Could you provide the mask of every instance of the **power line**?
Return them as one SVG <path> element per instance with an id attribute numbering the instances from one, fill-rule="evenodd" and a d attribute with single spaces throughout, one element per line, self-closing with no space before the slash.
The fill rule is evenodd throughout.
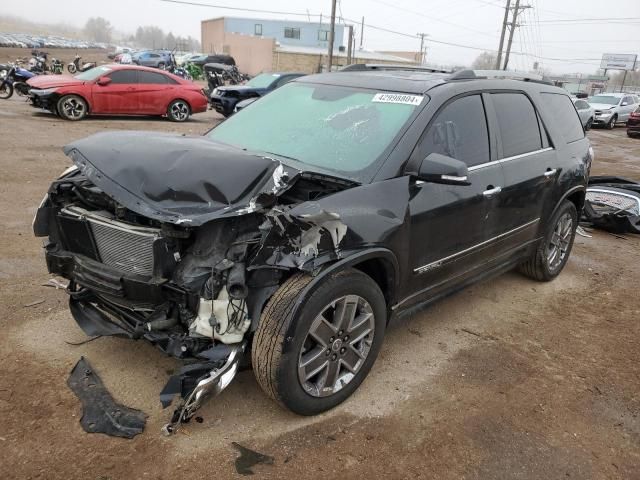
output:
<path id="1" fill-rule="evenodd" d="M 283 15 L 291 15 L 307 17 L 312 16 L 316 17 L 321 15 L 319 14 L 314 14 L 298 12 L 275 11 L 271 10 L 256 9 L 237 7 L 232 7 L 223 5 L 219 5 L 206 3 L 202 3 L 185 0 L 160 0 L 158 1 L 169 3 L 182 4 L 195 6 L 208 7 L 230 10 L 239 11 L 258 13 L 265 13 Z"/>

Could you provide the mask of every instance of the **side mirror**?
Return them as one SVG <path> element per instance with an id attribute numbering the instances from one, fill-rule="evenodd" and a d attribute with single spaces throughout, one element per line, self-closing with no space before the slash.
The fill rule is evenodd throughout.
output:
<path id="1" fill-rule="evenodd" d="M 99 78 L 96 83 L 101 86 L 106 86 L 110 84 L 112 80 L 111 79 L 111 78 L 105 76 Z"/>
<path id="2" fill-rule="evenodd" d="M 437 153 L 431 153 L 421 163 L 417 176 L 418 179 L 426 182 L 455 185 L 468 185 L 472 184 L 468 180 L 468 172 L 467 165 L 462 161 Z"/>
<path id="3" fill-rule="evenodd" d="M 628 103 L 626 102 L 622 102 L 621 105 L 622 107 L 627 106 L 628 106 Z"/>

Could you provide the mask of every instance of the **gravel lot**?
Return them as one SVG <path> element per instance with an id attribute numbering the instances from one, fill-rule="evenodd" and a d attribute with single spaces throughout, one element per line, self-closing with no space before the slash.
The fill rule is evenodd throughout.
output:
<path id="1" fill-rule="evenodd" d="M 65 143 L 105 129 L 142 129 L 193 134 L 202 134 L 222 118 L 210 111 L 181 126 L 161 119 L 90 119 L 74 124 L 34 110 L 18 97 L 0 103 L 0 122 L 3 132 L 0 186 L 0 379 L 0 410 L 4 425 L 0 432 L 0 470 L 3 478 L 123 479 L 128 478 L 236 478 L 234 441 L 274 457 L 274 464 L 253 467 L 259 478 L 340 478 L 535 479 L 640 479 L 640 300 L 639 237 L 619 237 L 594 230 L 592 238 L 578 237 L 566 271 L 554 282 L 541 285 L 512 272 L 465 290 L 421 312 L 390 325 L 380 357 L 359 391 L 341 407 L 314 418 L 301 418 L 279 408 L 262 394 L 250 371 L 241 372 L 228 390 L 201 409 L 202 423 L 190 423 L 172 438 L 161 437 L 160 428 L 171 412 L 161 410 L 157 394 L 176 363 L 145 343 L 105 337 L 80 347 L 66 344 L 86 339 L 68 313 L 65 293 L 41 286 L 48 279 L 40 243 L 31 233 L 32 215 L 52 179 L 71 163 L 60 150 Z M 83 432 L 79 422 L 82 406 L 65 384 L 70 371 L 81 355 L 87 357 L 117 400 L 149 414 L 146 431 L 131 441 Z M 593 174 L 617 174 L 640 180 L 640 141 L 629 139 L 621 128 L 589 132 L 596 152 Z"/>

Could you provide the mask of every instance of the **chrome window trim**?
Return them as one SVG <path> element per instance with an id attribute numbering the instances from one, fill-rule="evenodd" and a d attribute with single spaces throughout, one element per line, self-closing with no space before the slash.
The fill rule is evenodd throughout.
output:
<path id="1" fill-rule="evenodd" d="M 501 159 L 469 167 L 467 169 L 469 172 L 481 169 L 490 166 L 499 164 L 505 162 L 518 159 L 537 154 L 553 150 L 555 149 L 552 147 L 547 147 L 542 149 L 541 149 Z"/>
<path id="2" fill-rule="evenodd" d="M 528 227 L 539 222 L 540 218 L 539 217 L 533 220 L 508 231 L 477 244 L 460 251 L 453 254 L 430 263 L 413 269 L 413 273 L 420 274 L 430 270 L 433 268 L 441 266 L 441 264 L 449 260 L 495 241 Z"/>

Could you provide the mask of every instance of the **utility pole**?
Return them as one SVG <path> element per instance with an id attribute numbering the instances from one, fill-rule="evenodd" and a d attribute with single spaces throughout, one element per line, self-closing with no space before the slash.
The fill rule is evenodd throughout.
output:
<path id="1" fill-rule="evenodd" d="M 420 65 L 424 65 L 424 38 L 429 35 L 425 33 L 417 33 L 416 35 L 420 37 L 421 38 L 420 49 Z"/>
<path id="2" fill-rule="evenodd" d="M 348 25 L 348 39 L 347 60 L 347 65 L 352 64 L 353 62 L 352 56 L 353 50 L 352 52 L 353 38 L 353 27 L 352 25 Z"/>
<path id="3" fill-rule="evenodd" d="M 506 52 L 505 56 L 505 60 L 503 70 L 507 69 L 510 53 L 512 45 L 513 36 L 515 31 L 515 28 L 519 26 L 517 23 L 517 17 L 521 10 L 528 8 L 533 8 L 529 5 L 527 5 L 520 7 L 520 0 L 516 0 L 514 9 L 512 16 L 512 20 L 510 28 L 509 38 Z"/>
<path id="4" fill-rule="evenodd" d="M 333 57 L 333 48 L 335 33 L 335 22 L 336 0 L 332 0 L 331 17 L 330 30 L 329 35 L 328 58 L 328 70 L 330 73 L 332 69 Z"/>
<path id="5" fill-rule="evenodd" d="M 505 34 L 507 26 L 509 9 L 510 9 L 510 4 L 511 0 L 506 0 L 505 12 L 502 27 L 497 58 L 496 61 L 495 69 L 498 70 L 500 69 L 502 58 L 502 54 L 504 43 Z"/>
<path id="6" fill-rule="evenodd" d="M 364 22 L 364 15 L 362 18 L 361 28 L 360 41 L 360 48 L 362 51 L 363 45 L 363 40 Z"/>

